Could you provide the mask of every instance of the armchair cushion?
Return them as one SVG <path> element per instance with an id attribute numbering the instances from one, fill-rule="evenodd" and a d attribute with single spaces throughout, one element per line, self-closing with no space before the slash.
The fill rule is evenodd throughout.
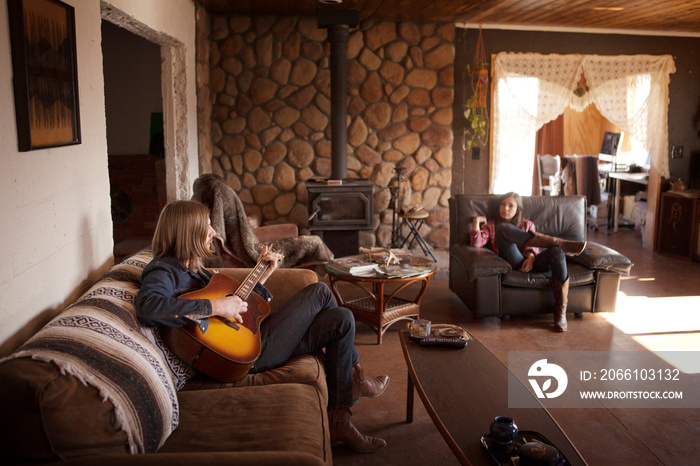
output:
<path id="1" fill-rule="evenodd" d="M 551 273 L 528 273 L 517 271 L 513 271 L 504 275 L 501 282 L 503 286 L 509 286 L 527 288 L 551 288 Z M 573 287 L 591 284 L 595 282 L 595 271 L 581 265 L 573 263 L 568 263 L 568 270 L 570 283 L 569 286 Z"/>
<path id="2" fill-rule="evenodd" d="M 474 280 L 480 277 L 503 274 L 511 271 L 512 269 L 509 263 L 504 259 L 498 256 L 493 252 L 486 248 L 477 248 L 462 243 L 451 245 L 450 251 L 453 256 L 462 263 L 467 271 L 467 279 Z"/>
<path id="3" fill-rule="evenodd" d="M 615 250 L 600 244 L 592 242 L 588 242 L 582 254 L 572 257 L 571 260 L 592 269 L 598 269 L 614 271 L 628 275 L 633 264 L 631 260 Z"/>

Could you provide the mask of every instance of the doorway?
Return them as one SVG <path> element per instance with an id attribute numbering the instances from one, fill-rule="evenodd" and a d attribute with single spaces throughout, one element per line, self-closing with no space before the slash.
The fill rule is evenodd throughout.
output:
<path id="1" fill-rule="evenodd" d="M 108 153 L 115 261 L 148 245 L 152 236 L 159 213 L 166 202 L 165 155 L 163 132 L 163 100 L 161 90 L 161 69 L 160 46 L 110 22 L 102 20 L 102 42 Z"/>

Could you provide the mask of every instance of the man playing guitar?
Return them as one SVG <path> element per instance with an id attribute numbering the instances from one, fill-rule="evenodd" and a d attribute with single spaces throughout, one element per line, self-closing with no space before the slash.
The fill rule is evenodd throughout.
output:
<path id="1" fill-rule="evenodd" d="M 324 349 L 326 377 L 329 392 L 328 413 L 332 441 L 345 443 L 351 449 L 363 452 L 373 452 L 386 445 L 385 440 L 362 435 L 351 422 L 351 407 L 361 396 L 374 397 L 383 393 L 389 382 L 388 376 L 365 377 L 354 345 L 355 323 L 352 312 L 339 306 L 325 283 L 315 283 L 308 286 L 280 306 L 260 323 L 258 337 L 262 343 L 259 355 L 250 368 L 251 373 L 263 372 L 280 366 L 294 356 L 313 355 Z M 237 293 L 210 299 L 179 299 L 185 293 L 200 290 L 208 285 L 213 276 L 204 268 L 204 260 L 216 258 L 210 250 L 215 231 L 211 228 L 208 208 L 194 201 L 173 201 L 164 208 L 159 217 L 152 243 L 154 259 L 143 271 L 141 286 L 134 303 L 141 323 L 148 326 L 182 327 L 196 323 L 200 329 L 206 329 L 208 319 L 215 316 L 228 321 L 231 326 L 244 322 L 250 304 Z M 267 302 L 273 298 L 263 284 L 277 267 L 282 256 L 264 247 L 257 263 L 262 266 L 253 290 Z"/>

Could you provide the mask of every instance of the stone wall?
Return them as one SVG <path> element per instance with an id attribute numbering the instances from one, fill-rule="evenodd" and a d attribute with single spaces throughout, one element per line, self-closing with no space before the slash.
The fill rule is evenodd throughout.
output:
<path id="1" fill-rule="evenodd" d="M 315 18 L 212 16 L 208 22 L 201 8 L 198 12 L 198 67 L 200 143 L 200 170 L 220 174 L 238 194 L 250 213 L 268 223 L 292 221 L 302 229 L 308 226 L 306 180 L 315 177 L 329 178 L 331 172 L 330 145 L 330 60 L 326 29 L 318 29 Z M 450 195 L 453 138 L 452 123 L 454 41 L 455 25 L 440 23 L 380 22 L 366 20 L 350 32 L 348 51 L 348 177 L 368 178 L 375 183 L 375 231 L 360 237 L 363 245 L 390 245 L 392 217 L 388 209 L 390 196 L 388 187 L 396 166 L 405 166 L 412 189 L 412 202 L 421 204 L 430 214 L 422 233 L 433 246 L 447 247 L 449 238 L 447 200 Z"/>

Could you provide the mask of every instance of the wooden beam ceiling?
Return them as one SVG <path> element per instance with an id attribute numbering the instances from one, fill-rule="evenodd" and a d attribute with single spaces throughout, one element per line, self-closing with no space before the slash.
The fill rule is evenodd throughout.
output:
<path id="1" fill-rule="evenodd" d="M 510 27 L 598 29 L 676 34 L 700 35 L 700 0 L 345 0 L 339 5 L 325 5 L 316 0 L 194 0 L 214 13 L 250 15 L 301 16 L 315 16 L 318 6 L 359 10 L 361 19 L 455 22 L 470 24 L 499 25 Z"/>

